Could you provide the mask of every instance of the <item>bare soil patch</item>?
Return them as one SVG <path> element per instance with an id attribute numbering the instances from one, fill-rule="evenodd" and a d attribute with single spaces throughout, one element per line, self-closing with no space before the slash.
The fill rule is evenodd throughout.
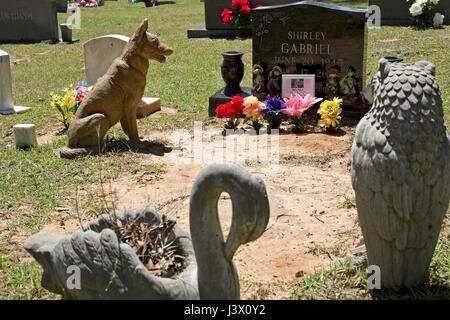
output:
<path id="1" fill-rule="evenodd" d="M 357 245 L 361 237 L 355 208 L 347 208 L 342 204 L 347 197 L 353 197 L 349 167 L 351 132 L 345 135 L 333 136 L 324 134 L 284 135 L 279 136 L 280 159 L 278 170 L 266 171 L 263 163 L 249 162 L 245 165 L 248 170 L 260 176 L 266 184 L 271 208 L 271 217 L 266 231 L 261 238 L 240 248 L 234 258 L 242 283 L 242 297 L 247 299 L 258 298 L 287 298 L 289 293 L 286 289 L 287 283 L 303 273 L 310 273 L 316 270 L 333 265 L 337 257 Z M 145 153 L 137 159 L 143 169 L 135 174 L 120 177 L 112 182 L 112 187 L 117 197 L 116 207 L 121 210 L 147 206 L 156 208 L 158 212 L 176 220 L 182 229 L 189 230 L 189 198 L 193 181 L 203 164 L 177 164 L 169 159 L 169 153 L 155 154 L 151 152 Z M 220 221 L 225 234 L 229 231 L 231 220 L 231 201 L 225 193 L 219 201 Z M 53 223 L 44 227 L 42 231 L 54 233 L 68 233 L 79 228 L 74 214 L 72 219 Z M 156 163 L 165 164 L 165 172 L 150 172 L 144 168 Z M 152 140 L 157 136 L 162 141 L 170 141 L 170 137 L 162 133 L 151 133 Z M 165 147 L 169 149 L 175 147 L 169 143 Z"/>

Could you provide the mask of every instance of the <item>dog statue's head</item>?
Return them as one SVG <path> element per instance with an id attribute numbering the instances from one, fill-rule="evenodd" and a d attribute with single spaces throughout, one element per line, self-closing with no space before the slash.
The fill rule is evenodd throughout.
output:
<path id="1" fill-rule="evenodd" d="M 164 44 L 160 42 L 156 35 L 154 35 L 148 32 L 148 21 L 149 20 L 145 19 L 140 26 L 134 35 L 131 40 L 139 49 L 139 53 L 147 59 L 152 59 L 162 63 L 165 62 L 167 56 L 173 53 L 173 50 Z"/>

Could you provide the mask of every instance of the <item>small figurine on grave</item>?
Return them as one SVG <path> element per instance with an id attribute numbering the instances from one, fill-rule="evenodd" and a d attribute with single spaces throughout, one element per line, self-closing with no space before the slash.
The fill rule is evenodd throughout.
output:
<path id="1" fill-rule="evenodd" d="M 343 96 L 343 104 L 346 105 L 351 105 L 355 104 L 358 100 L 358 93 L 357 82 L 356 71 L 351 65 L 348 69 L 347 73 L 344 77 L 340 82 L 340 89 L 341 93 Z"/>
<path id="2" fill-rule="evenodd" d="M 257 97 L 260 100 L 264 100 L 267 95 L 265 87 L 265 79 L 263 74 L 264 72 L 263 68 L 260 65 L 256 64 L 253 67 L 253 95 Z"/>
<path id="3" fill-rule="evenodd" d="M 333 97 L 337 97 L 339 94 L 339 80 L 340 82 L 339 75 L 340 71 L 341 71 L 339 66 L 336 65 L 331 67 L 326 71 L 326 76 L 327 78 L 325 86 L 325 95 L 327 99 L 333 99 Z"/>
<path id="4" fill-rule="evenodd" d="M 267 84 L 267 88 L 270 96 L 274 97 L 275 96 L 280 96 L 281 94 L 281 88 L 282 70 L 279 66 L 275 66 L 269 73 L 269 79 Z"/>

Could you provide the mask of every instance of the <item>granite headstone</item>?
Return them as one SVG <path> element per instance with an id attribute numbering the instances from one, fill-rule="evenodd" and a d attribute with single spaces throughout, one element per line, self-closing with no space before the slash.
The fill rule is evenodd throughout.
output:
<path id="1" fill-rule="evenodd" d="M 403 26 L 414 25 L 410 15 L 409 8 L 415 1 L 406 2 L 406 0 L 402 1 L 396 0 L 369 0 L 369 5 L 375 5 L 380 8 L 381 18 L 381 26 L 385 25 L 399 26 Z M 435 7 L 435 11 L 440 13 L 445 16 L 444 21 L 445 26 L 450 24 L 450 0 L 440 0 L 438 4 Z"/>
<path id="2" fill-rule="evenodd" d="M 56 43 L 59 42 L 58 32 L 59 28 L 57 18 L 56 0 L 0 0 L 0 43 L 19 42 L 38 42 L 47 41 Z"/>
<path id="3" fill-rule="evenodd" d="M 344 110 L 360 114 L 368 110 L 367 106 L 362 104 L 360 93 L 364 84 L 366 49 L 366 10 L 343 7 L 330 4 L 308 1 L 292 4 L 259 8 L 253 10 L 253 66 L 260 66 L 267 86 L 272 69 L 281 70 L 282 74 L 315 74 L 316 96 L 330 98 L 337 96 L 342 97 L 344 101 Z"/>
<path id="4" fill-rule="evenodd" d="M 205 26 L 192 28 L 188 30 L 188 38 L 223 38 L 246 37 L 250 37 L 252 31 L 250 26 L 243 27 L 239 28 L 233 25 L 227 25 L 223 23 L 221 15 L 222 12 L 225 8 L 232 9 L 232 0 L 204 0 L 205 18 Z M 248 0 L 254 6 L 267 6 L 291 3 L 297 2 L 299 0 Z"/>

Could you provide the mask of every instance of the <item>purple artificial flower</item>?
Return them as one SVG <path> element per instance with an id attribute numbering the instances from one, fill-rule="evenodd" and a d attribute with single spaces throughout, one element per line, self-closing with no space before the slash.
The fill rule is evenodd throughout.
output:
<path id="1" fill-rule="evenodd" d="M 264 116 L 265 115 L 276 115 L 280 114 L 282 110 L 286 108 L 286 104 L 285 103 L 280 97 L 276 96 L 267 96 L 265 100 L 265 107 L 263 111 Z"/>

